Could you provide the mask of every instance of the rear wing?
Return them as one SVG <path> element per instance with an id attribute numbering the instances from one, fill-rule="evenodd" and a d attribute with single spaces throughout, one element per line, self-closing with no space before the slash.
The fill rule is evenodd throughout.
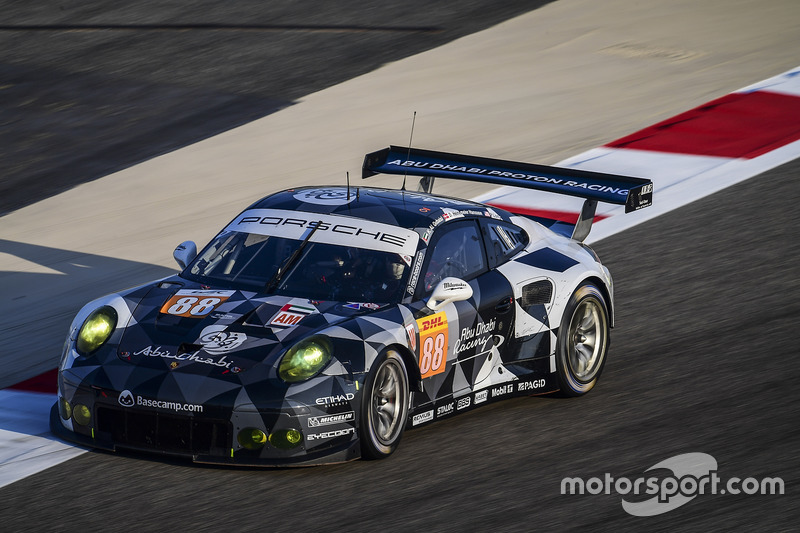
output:
<path id="1" fill-rule="evenodd" d="M 652 204 L 653 183 L 647 179 L 565 168 L 540 165 L 394 146 L 367 154 L 362 167 L 362 179 L 381 173 L 423 176 L 422 186 L 427 192 L 431 192 L 434 177 L 457 179 L 547 191 L 579 197 L 586 199 L 578 221 L 573 231 L 572 238 L 581 241 L 588 235 L 598 201 L 625 206 L 626 213 L 644 208 Z"/>

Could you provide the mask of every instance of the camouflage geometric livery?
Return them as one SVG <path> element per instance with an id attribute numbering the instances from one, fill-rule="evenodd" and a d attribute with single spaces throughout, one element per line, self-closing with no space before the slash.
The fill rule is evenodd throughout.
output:
<path id="1" fill-rule="evenodd" d="M 246 465 L 304 465 L 389 456 L 398 445 L 402 431 L 509 397 L 556 392 L 581 395 L 594 386 L 605 362 L 609 328 L 613 326 L 613 287 L 610 275 L 590 248 L 529 219 L 483 204 L 425 193 L 374 188 L 329 186 L 297 188 L 272 194 L 245 209 L 199 254 L 187 252 L 187 266 L 179 274 L 90 302 L 75 317 L 60 361 L 58 401 L 51 413 L 52 432 L 65 439 L 106 450 L 130 449 L 188 457 L 197 462 Z M 296 379 L 289 354 L 307 339 L 318 340 L 301 364 L 318 365 Z M 114 320 L 95 348 L 90 329 L 99 308 Z"/>

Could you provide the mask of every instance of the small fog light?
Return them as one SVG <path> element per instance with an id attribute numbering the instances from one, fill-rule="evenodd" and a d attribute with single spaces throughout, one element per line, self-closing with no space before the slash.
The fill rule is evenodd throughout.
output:
<path id="1" fill-rule="evenodd" d="M 238 433 L 237 439 L 240 445 L 245 448 L 251 450 L 256 450 L 264 446 L 267 441 L 267 435 L 260 429 L 251 427 L 243 429 Z"/>
<path id="2" fill-rule="evenodd" d="M 86 405 L 80 404 L 75 404 L 72 415 L 75 422 L 83 426 L 87 426 L 91 421 L 91 410 Z"/>
<path id="3" fill-rule="evenodd" d="M 302 434 L 299 430 L 291 429 L 281 429 L 270 434 L 269 439 L 270 444 L 275 447 L 281 449 L 290 449 L 295 447 L 302 443 L 303 438 Z"/>
<path id="4" fill-rule="evenodd" d="M 63 420 L 68 420 L 72 415 L 72 405 L 63 397 L 59 399 L 59 414 Z"/>

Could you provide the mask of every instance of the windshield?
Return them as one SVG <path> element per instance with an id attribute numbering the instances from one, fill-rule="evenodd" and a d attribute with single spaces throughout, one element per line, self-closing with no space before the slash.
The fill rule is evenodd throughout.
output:
<path id="1" fill-rule="evenodd" d="M 262 292 L 275 277 L 279 267 L 288 268 L 273 289 L 273 293 L 317 300 L 390 303 L 399 301 L 408 273 L 408 265 L 401 254 L 309 241 L 301 254 L 288 264 L 287 260 L 301 245 L 301 240 L 241 232 L 222 232 L 187 268 L 181 275 L 192 280 L 209 285 Z"/>

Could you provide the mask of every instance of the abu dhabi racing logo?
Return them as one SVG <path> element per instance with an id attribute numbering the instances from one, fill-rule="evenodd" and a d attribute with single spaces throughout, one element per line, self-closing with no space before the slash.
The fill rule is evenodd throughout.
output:
<path id="1" fill-rule="evenodd" d="M 311 189 L 302 191 L 295 194 L 294 198 L 302 202 L 320 205 L 330 205 L 328 206 L 343 205 L 355 200 L 355 194 L 351 192 L 348 195 L 348 190 L 343 188 L 330 188 L 328 189 Z"/>
<path id="2" fill-rule="evenodd" d="M 204 352 L 214 355 L 219 355 L 224 354 L 241 346 L 247 338 L 244 333 L 225 331 L 226 326 L 208 326 L 202 331 L 198 341 L 203 347 Z"/>

